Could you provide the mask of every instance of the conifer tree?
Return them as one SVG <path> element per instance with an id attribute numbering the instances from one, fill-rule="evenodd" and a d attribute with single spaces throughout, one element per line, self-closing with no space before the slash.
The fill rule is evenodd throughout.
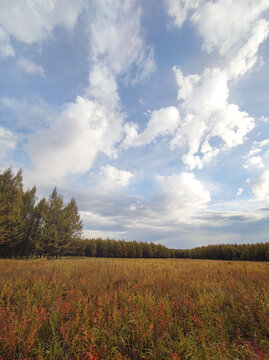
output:
<path id="1" fill-rule="evenodd" d="M 64 223 L 62 236 L 58 243 L 59 251 L 59 255 L 63 255 L 67 251 L 70 246 L 72 247 L 72 243 L 76 242 L 82 239 L 83 224 L 82 223 L 76 202 L 73 197 L 68 204 L 63 210 L 63 219 Z"/>
<path id="2" fill-rule="evenodd" d="M 16 245 L 22 240 L 23 232 L 22 234 L 21 221 L 22 195 L 23 194 L 22 181 L 22 174 L 21 169 L 14 177 L 11 169 L 9 169 L 0 174 L 0 253 L 2 257 L 8 257 L 15 255 L 15 251 Z"/>
<path id="3" fill-rule="evenodd" d="M 41 231 L 41 247 L 42 251 L 46 256 L 53 257 L 58 257 L 60 253 L 61 243 L 64 235 L 65 223 L 64 204 L 62 195 L 59 195 L 55 187 L 49 198 L 46 211 L 44 211 L 43 218 L 44 222 Z"/>
<path id="4" fill-rule="evenodd" d="M 18 245 L 16 250 L 20 256 L 28 256 L 34 253 L 34 241 L 35 239 L 34 234 L 36 219 L 37 214 L 35 205 L 36 201 L 36 188 L 35 186 L 30 190 L 24 192 L 22 196 L 21 219 L 21 224 L 23 236 L 21 241 Z"/>
<path id="5" fill-rule="evenodd" d="M 45 198 L 42 198 L 38 204 L 35 209 L 35 217 L 33 227 L 33 233 L 32 233 L 34 245 L 35 245 L 34 253 L 39 256 L 45 255 L 45 243 L 46 239 L 45 234 L 45 220 L 48 209 L 48 207 L 47 202 Z"/>

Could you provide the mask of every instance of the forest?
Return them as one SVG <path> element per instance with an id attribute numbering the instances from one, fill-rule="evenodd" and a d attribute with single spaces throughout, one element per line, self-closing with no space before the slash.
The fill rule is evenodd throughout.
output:
<path id="1" fill-rule="evenodd" d="M 83 225 L 75 199 L 73 197 L 66 205 L 55 187 L 48 198 L 43 198 L 37 201 L 36 187 L 23 191 L 23 176 L 21 170 L 14 174 L 10 168 L 0 173 L 0 258 L 17 258 L 40 257 L 55 258 L 67 256 L 106 257 L 129 258 L 178 258 L 228 260 L 269 261 L 269 242 L 250 244 L 221 244 L 204 246 L 186 250 L 170 249 L 160 244 L 144 242 L 104 239 L 84 239 L 83 234 Z"/>

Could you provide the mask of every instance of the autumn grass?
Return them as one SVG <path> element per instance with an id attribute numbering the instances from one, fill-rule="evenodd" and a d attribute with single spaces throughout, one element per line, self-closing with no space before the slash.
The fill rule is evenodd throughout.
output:
<path id="1" fill-rule="evenodd" d="M 86 259 L 40 260 L 0 260 L 0 359 L 87 359 L 91 360 L 104 359 L 200 359 L 269 359 L 269 263 L 226 262 L 191 260 L 179 260 L 107 259 L 90 258 Z"/>

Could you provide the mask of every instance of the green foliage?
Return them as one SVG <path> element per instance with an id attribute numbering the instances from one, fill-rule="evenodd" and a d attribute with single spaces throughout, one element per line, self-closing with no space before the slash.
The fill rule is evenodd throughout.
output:
<path id="1" fill-rule="evenodd" d="M 23 238 L 22 225 L 22 209 L 23 199 L 22 182 L 22 174 L 20 170 L 15 176 L 12 172 L 10 168 L 0 175 L 0 254 L 3 256 L 10 256 L 14 250 L 14 249 Z"/>
<path id="2" fill-rule="evenodd" d="M 179 258 L 207 259 L 222 260 L 238 260 L 261 261 L 269 261 L 269 242 L 265 243 L 247 244 L 235 244 L 233 245 L 229 244 L 211 245 L 207 246 L 199 247 L 189 250 L 175 250 L 175 256 Z"/>
<path id="3" fill-rule="evenodd" d="M 74 254 L 74 243 L 81 240 L 83 227 L 76 202 L 73 198 L 65 207 L 63 197 L 59 195 L 56 188 L 52 192 L 48 200 L 44 198 L 36 205 L 36 187 L 23 192 L 22 173 L 20 170 L 15 176 L 9 168 L 0 175 L 0 257 L 14 257 L 14 256 L 27 257 L 34 255 L 52 257 L 58 257 L 66 254 L 73 247 Z M 80 254 L 84 254 L 81 249 L 77 249 Z"/>
<path id="4" fill-rule="evenodd" d="M 33 254 L 35 246 L 34 239 L 35 241 L 35 227 L 36 211 L 35 207 L 36 199 L 36 187 L 31 188 L 33 189 L 27 191 L 22 194 L 21 216 L 22 234 L 23 232 L 22 241 L 18 245 L 16 252 L 27 257 Z"/>
<path id="5" fill-rule="evenodd" d="M 265 243 L 233 245 L 213 245 L 196 248 L 189 250 L 179 250 L 169 249 L 160 244 L 149 243 L 132 241 L 130 242 L 122 240 L 117 241 L 115 240 L 97 238 L 99 239 L 87 239 L 74 243 L 72 253 L 69 252 L 68 255 L 81 256 L 86 256 L 126 258 L 182 258 L 201 259 L 224 260 L 239 260 L 262 261 L 269 261 L 269 243 Z"/>
<path id="6" fill-rule="evenodd" d="M 55 187 L 48 200 L 47 207 L 43 214 L 43 225 L 41 229 L 40 239 L 41 237 L 40 245 L 41 251 L 43 255 L 48 256 L 52 256 L 58 257 L 60 254 L 61 248 L 66 245 L 66 239 L 65 228 L 66 224 L 65 221 L 64 204 L 62 196 L 58 194 L 57 190 Z"/>

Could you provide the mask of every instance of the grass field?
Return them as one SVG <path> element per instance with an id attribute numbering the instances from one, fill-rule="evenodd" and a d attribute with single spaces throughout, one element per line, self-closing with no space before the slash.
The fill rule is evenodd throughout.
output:
<path id="1" fill-rule="evenodd" d="M 269 359 L 269 263 L 220 262 L 216 261 L 182 260 L 104 259 L 89 258 L 85 259 L 41 260 L 0 260 L 0 359 L 87 359 L 91 360 L 104 359 L 202 359 Z"/>

